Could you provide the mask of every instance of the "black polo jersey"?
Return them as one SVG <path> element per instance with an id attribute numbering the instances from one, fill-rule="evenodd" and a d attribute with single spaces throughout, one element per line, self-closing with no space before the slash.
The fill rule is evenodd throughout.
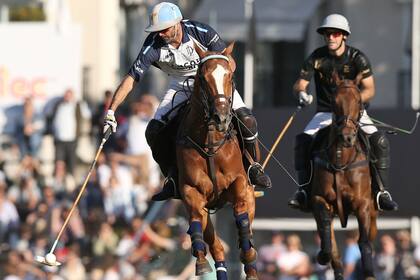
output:
<path id="1" fill-rule="evenodd" d="M 342 79 L 355 79 L 358 74 L 362 73 L 363 80 L 373 74 L 369 60 L 361 51 L 351 46 L 347 46 L 343 54 L 338 57 L 331 55 L 328 51 L 328 47 L 324 46 L 315 50 L 305 61 L 300 73 L 300 78 L 310 81 L 313 76 L 315 81 L 317 101 L 317 112 L 331 112 L 330 100 L 332 95 L 336 89 L 332 76 L 334 68 Z"/>

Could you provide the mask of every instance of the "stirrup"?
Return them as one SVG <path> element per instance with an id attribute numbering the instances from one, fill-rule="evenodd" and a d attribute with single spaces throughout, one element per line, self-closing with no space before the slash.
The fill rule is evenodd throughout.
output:
<path id="1" fill-rule="evenodd" d="M 379 211 L 384 211 L 384 209 L 382 209 L 380 205 L 380 200 L 379 202 L 381 195 L 388 195 L 391 201 L 392 201 L 392 197 L 390 193 L 389 192 L 385 190 L 380 190 L 382 191 L 378 191 L 376 195 L 376 201 L 377 207 Z"/>
<path id="2" fill-rule="evenodd" d="M 250 184 L 256 186 L 268 189 L 272 187 L 272 185 L 271 180 L 267 174 L 265 174 L 264 170 L 260 163 L 256 162 L 254 162 L 248 167 L 247 172 L 247 177 Z M 258 182 L 261 184 L 253 184 L 257 182 L 252 182 L 251 178 L 252 176 L 254 180 L 257 180 L 258 177 L 263 178 L 267 181 L 265 182 Z M 251 171 L 255 168 L 257 170 L 254 172 Z M 252 174 L 253 176 L 250 175 Z"/>

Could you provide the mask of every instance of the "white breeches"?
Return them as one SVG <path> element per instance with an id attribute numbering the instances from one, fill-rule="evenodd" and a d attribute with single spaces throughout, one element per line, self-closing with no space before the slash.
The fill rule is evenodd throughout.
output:
<path id="1" fill-rule="evenodd" d="M 304 133 L 308 134 L 313 136 L 314 135 L 321 129 L 330 125 L 331 125 L 332 121 L 332 113 L 330 112 L 317 112 L 312 119 L 307 125 L 304 130 Z M 370 135 L 377 131 L 377 128 L 374 126 L 372 121 L 368 115 L 367 116 L 366 110 L 364 110 L 361 117 L 360 122 L 364 124 L 361 128 L 365 133 Z M 373 124 L 371 125 L 365 125 L 367 124 Z"/>
<path id="2" fill-rule="evenodd" d="M 169 87 L 161 102 L 158 107 L 156 112 L 153 118 L 162 121 L 162 117 L 175 107 L 189 98 L 192 92 L 193 88 L 194 80 L 189 78 L 189 88 L 186 81 L 184 84 L 185 77 L 181 78 L 172 78 L 169 83 Z M 235 90 L 233 100 L 233 109 L 235 110 L 245 106 L 244 102 L 236 89 Z M 168 117 L 168 120 L 172 119 L 178 112 L 178 108 L 177 108 L 171 112 Z"/>

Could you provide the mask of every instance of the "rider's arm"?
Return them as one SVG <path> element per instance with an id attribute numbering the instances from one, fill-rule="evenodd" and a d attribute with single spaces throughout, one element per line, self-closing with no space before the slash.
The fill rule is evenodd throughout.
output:
<path id="1" fill-rule="evenodd" d="M 293 87 L 293 90 L 294 94 L 298 95 L 300 91 L 306 92 L 311 79 L 314 73 L 314 66 L 316 54 L 317 50 L 315 50 L 304 62 L 300 71 L 299 78 L 295 83 Z"/>
<path id="2" fill-rule="evenodd" d="M 375 87 L 372 69 L 370 62 L 366 55 L 359 51 L 358 52 L 354 59 L 354 62 L 357 68 L 359 75 L 362 75 L 362 79 L 360 82 L 359 86 L 361 90 L 360 95 L 361 93 L 362 102 L 365 103 L 369 102 L 374 96 L 375 94 Z"/>
<path id="3" fill-rule="evenodd" d="M 360 92 L 362 100 L 362 103 L 366 103 L 368 102 L 374 97 L 375 93 L 375 89 L 374 80 L 373 76 L 369 76 L 369 77 L 362 79 L 360 83 L 361 92 Z"/>
<path id="4" fill-rule="evenodd" d="M 299 78 L 295 83 L 293 87 L 293 91 L 296 95 L 297 94 L 301 91 L 307 92 L 306 91 L 307 87 L 309 83 L 309 81 L 302 78 Z"/>
<path id="5" fill-rule="evenodd" d="M 118 87 L 114 95 L 111 103 L 110 110 L 115 111 L 135 86 L 137 82 L 141 81 L 144 75 L 151 65 L 157 61 L 158 61 L 160 54 L 160 50 L 155 44 L 155 40 L 156 36 L 154 34 L 150 34 L 146 39 L 145 42 L 136 59 L 133 63 L 128 73 L 124 78 Z"/>
<path id="6" fill-rule="evenodd" d="M 127 96 L 131 91 L 134 87 L 136 83 L 134 78 L 130 75 L 126 75 L 118 87 L 114 95 L 109 109 L 113 111 L 117 111 L 116 110 L 120 104 L 124 101 Z"/>

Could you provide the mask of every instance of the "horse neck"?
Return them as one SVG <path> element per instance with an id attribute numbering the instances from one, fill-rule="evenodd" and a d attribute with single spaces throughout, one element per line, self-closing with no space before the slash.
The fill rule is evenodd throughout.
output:
<path id="1" fill-rule="evenodd" d="M 195 88 L 191 97 L 190 110 L 187 115 L 185 121 L 185 130 L 186 134 L 200 144 L 208 144 L 209 127 L 205 120 L 205 115 L 206 113 L 200 96 L 200 92 Z M 212 132 L 213 141 L 219 141 L 225 137 L 224 133 L 218 132 L 215 128 L 213 134 Z"/>

